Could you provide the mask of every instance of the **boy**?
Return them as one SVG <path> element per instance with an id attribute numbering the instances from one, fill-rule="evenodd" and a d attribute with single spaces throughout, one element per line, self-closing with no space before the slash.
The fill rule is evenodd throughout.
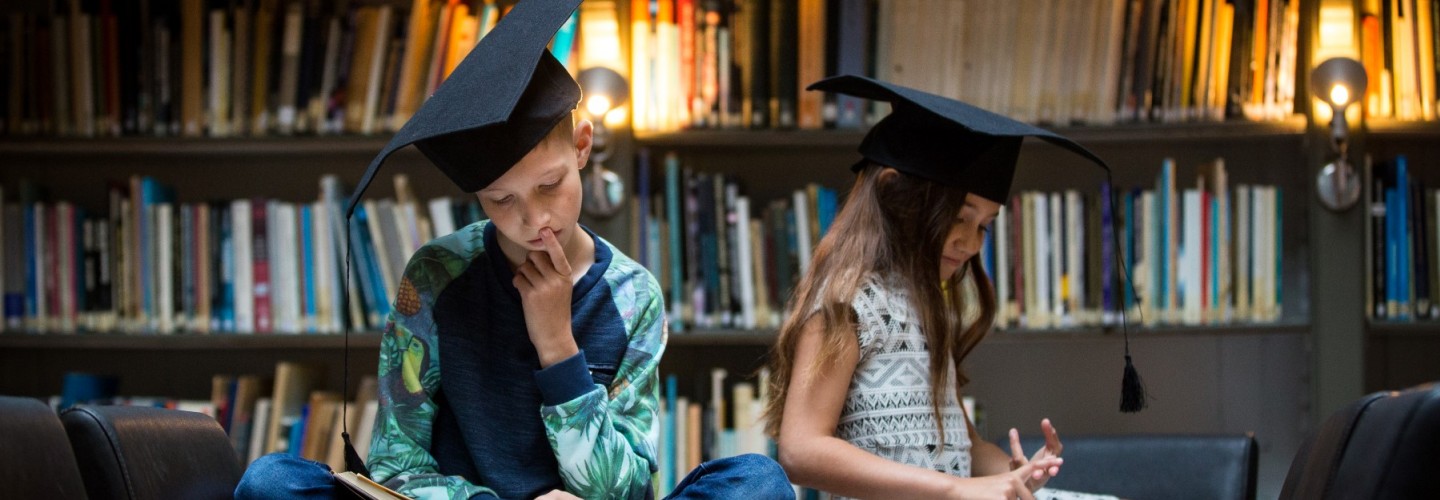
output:
<path id="1" fill-rule="evenodd" d="M 388 153 L 412 143 L 465 192 L 475 192 L 490 218 L 425 244 L 408 263 L 380 349 L 380 407 L 368 460 L 373 479 L 414 498 L 572 498 L 644 498 L 651 494 L 650 478 L 656 469 L 654 424 L 658 395 L 658 367 L 666 336 L 662 295 L 653 275 L 577 222 L 581 203 L 579 172 L 589 157 L 592 127 L 588 121 L 571 122 L 581 91 L 566 71 L 543 47 L 580 0 L 527 0 L 519 3 L 479 44 L 373 162 L 351 200 L 352 206 Z M 701 465 L 677 490 L 677 496 L 712 496 L 719 491 L 748 498 L 789 497 L 793 492 L 777 463 L 753 454 Z M 336 496 L 336 487 L 325 466 L 274 454 L 254 463 L 237 489 L 236 496 Z"/>

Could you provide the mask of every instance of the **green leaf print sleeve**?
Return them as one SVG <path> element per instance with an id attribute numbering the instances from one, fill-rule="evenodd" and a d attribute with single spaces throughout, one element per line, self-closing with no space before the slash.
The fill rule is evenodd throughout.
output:
<path id="1" fill-rule="evenodd" d="M 652 475 L 656 469 L 654 428 L 658 401 L 658 367 L 666 339 L 663 301 L 654 279 L 646 273 L 643 279 L 631 279 L 647 289 L 615 296 L 629 298 L 628 304 L 617 303 L 629 333 L 627 350 L 608 393 L 599 384 L 583 395 L 559 405 L 542 407 L 541 412 L 551 445 L 555 452 L 567 491 L 582 498 L 644 498 L 650 487 Z"/>
<path id="2" fill-rule="evenodd" d="M 413 498 L 438 499 L 463 499 L 479 494 L 495 494 L 490 489 L 467 482 L 463 477 L 441 475 L 437 469 L 437 462 L 430 453 L 433 424 L 437 409 L 434 398 L 440 385 L 439 344 L 431 310 L 434 298 L 454 274 L 451 268 L 457 265 L 453 254 L 427 247 L 416 253 L 407 266 L 380 345 L 378 411 L 368 458 L 372 479 Z"/>

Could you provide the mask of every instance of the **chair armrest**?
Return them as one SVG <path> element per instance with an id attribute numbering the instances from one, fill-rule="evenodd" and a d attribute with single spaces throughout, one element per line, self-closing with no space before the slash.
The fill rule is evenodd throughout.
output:
<path id="1" fill-rule="evenodd" d="M 41 401 L 30 398 L 0 396 L 0 498 L 23 498 L 82 499 L 86 497 L 79 470 L 64 430 L 54 410 Z"/>
<path id="2" fill-rule="evenodd" d="M 96 406 L 81 405 L 62 412 L 61 418 L 74 450 L 90 497 L 130 499 L 171 498 L 232 498 L 234 489 L 243 471 L 232 444 L 218 423 L 211 417 L 197 413 L 148 407 Z"/>
<path id="3" fill-rule="evenodd" d="M 1141 435 L 1062 436 L 1064 464 L 1059 475 L 1048 482 L 1046 487 L 1089 493 L 1116 495 L 1123 498 L 1201 498 L 1251 500 L 1255 499 L 1258 476 L 1258 449 L 1253 437 L 1245 435 Z M 1024 437 L 1021 445 L 1029 455 L 1043 445 L 1043 437 Z M 995 441 L 1007 454 L 1010 448 L 1008 437 Z"/>

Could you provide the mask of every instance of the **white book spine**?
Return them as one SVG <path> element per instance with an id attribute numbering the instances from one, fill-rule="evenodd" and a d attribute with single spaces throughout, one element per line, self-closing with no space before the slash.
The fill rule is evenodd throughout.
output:
<path id="1" fill-rule="evenodd" d="M 795 190 L 792 195 L 792 200 L 795 216 L 797 243 L 797 252 L 800 268 L 797 272 L 802 275 L 808 271 L 811 257 L 811 244 L 809 230 L 808 198 L 804 190 Z"/>
<path id="2" fill-rule="evenodd" d="M 1067 263 L 1066 257 L 1068 246 L 1064 240 L 1064 217 L 1064 197 L 1057 193 L 1050 193 L 1050 245 L 1048 249 L 1050 257 L 1050 308 L 1051 326 L 1070 326 L 1067 321 L 1071 311 L 1066 307 L 1066 291 L 1063 286 L 1067 284 L 1061 276 Z"/>
<path id="3" fill-rule="evenodd" d="M 231 206 L 232 228 L 232 246 L 234 258 L 233 294 L 234 302 L 234 331 L 241 333 L 254 333 L 253 255 L 251 246 L 252 238 L 251 225 L 252 209 L 249 199 L 233 200 Z"/>
<path id="4" fill-rule="evenodd" d="M 428 204 L 429 211 L 434 228 L 435 236 L 439 237 L 451 234 L 456 230 L 455 223 L 453 216 L 451 199 L 447 197 L 441 197 L 430 200 Z"/>
<path id="5" fill-rule="evenodd" d="M 750 205 L 748 197 L 738 196 L 735 201 L 736 220 L 734 233 L 736 238 L 738 280 L 741 310 L 740 327 L 746 329 L 754 329 L 756 322 L 755 312 L 754 267 L 753 269 L 750 227 Z"/>
<path id="6" fill-rule="evenodd" d="M 175 311 L 173 281 L 173 269 L 175 256 L 172 251 L 173 245 L 173 206 L 166 203 L 156 205 L 156 241 L 158 257 L 156 264 L 158 269 L 156 288 L 158 294 L 157 301 L 158 309 L 157 313 L 159 333 L 169 334 L 175 332 L 174 315 Z"/>
<path id="7" fill-rule="evenodd" d="M 265 430 L 269 428 L 269 423 L 271 416 L 272 402 L 271 398 L 260 398 L 256 400 L 252 417 L 252 427 L 247 457 L 247 465 L 265 454 L 265 447 L 268 434 Z"/>
<path id="8" fill-rule="evenodd" d="M 316 331 L 323 333 L 335 333 L 334 315 L 336 311 L 332 306 L 331 294 L 338 293 L 332 285 L 334 272 L 333 262 L 330 258 L 332 252 L 328 220 L 324 203 L 319 201 L 310 204 L 311 218 L 311 258 L 314 269 L 315 305 L 315 314 L 314 319 Z"/>
<path id="9" fill-rule="evenodd" d="M 277 121 L 278 131 L 282 134 L 288 135 L 294 132 L 297 115 L 296 105 L 299 67 L 300 66 L 303 13 L 303 7 L 300 2 L 289 3 L 286 10 L 282 34 L 281 57 L 279 102 L 277 108 Z"/>
<path id="10" fill-rule="evenodd" d="M 1010 288 L 1009 228 L 1008 209 L 1002 205 L 992 226 L 995 243 L 994 269 L 992 271 L 992 285 L 995 289 L 996 301 L 996 326 L 1006 326 L 1010 323 L 1009 316 L 1013 310 L 1013 304 L 1007 300 Z"/>
<path id="11" fill-rule="evenodd" d="M 1182 256 L 1183 266 L 1180 285 L 1183 302 L 1183 324 L 1194 325 L 1202 322 L 1202 292 L 1204 288 L 1201 275 L 1202 257 L 1202 196 L 1198 190 L 1187 189 L 1183 191 L 1184 207 L 1184 215 Z"/>

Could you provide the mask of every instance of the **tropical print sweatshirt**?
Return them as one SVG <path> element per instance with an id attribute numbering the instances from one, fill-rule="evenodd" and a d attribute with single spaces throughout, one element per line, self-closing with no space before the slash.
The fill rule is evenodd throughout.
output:
<path id="1" fill-rule="evenodd" d="M 572 292 L 572 326 L 581 353 L 541 370 L 525 329 L 518 294 L 511 283 L 513 274 L 498 247 L 495 226 L 484 220 L 422 246 L 407 264 L 381 343 L 379 365 L 379 407 L 367 463 L 374 480 L 415 498 L 533 498 L 552 489 L 562 489 L 583 498 L 646 498 L 656 466 L 658 367 L 666 336 L 662 293 L 654 277 L 607 242 L 585 229 L 595 239 L 596 261 Z"/>

